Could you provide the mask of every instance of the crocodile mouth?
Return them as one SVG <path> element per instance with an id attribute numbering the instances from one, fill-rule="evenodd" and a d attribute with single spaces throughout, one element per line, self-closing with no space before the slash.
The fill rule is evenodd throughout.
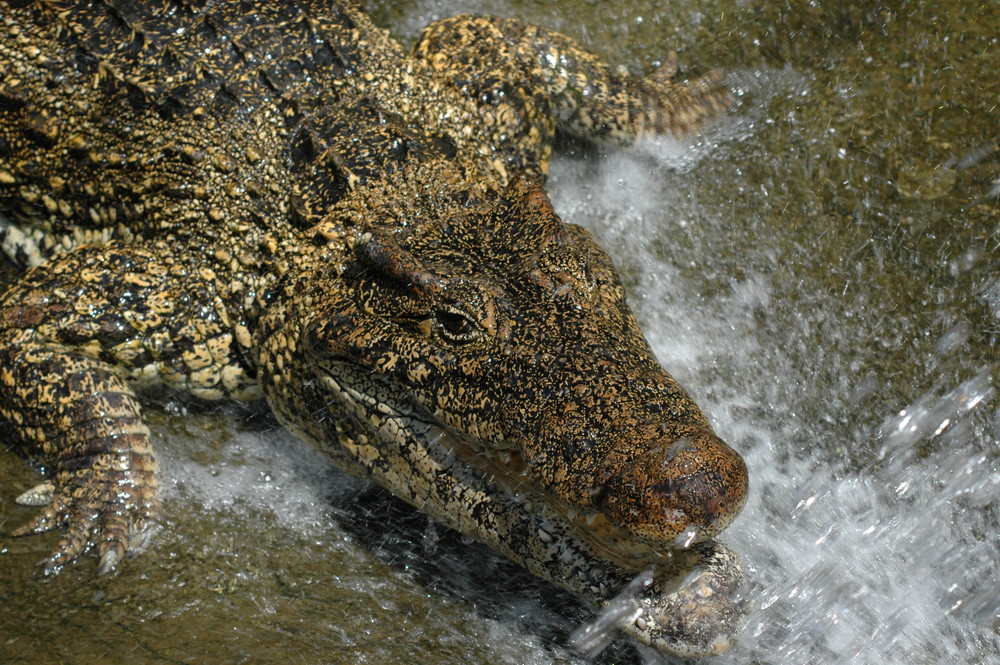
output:
<path id="1" fill-rule="evenodd" d="M 314 431 L 317 445 L 327 450 L 332 461 L 346 471 L 372 480 L 443 525 L 490 546 L 534 574 L 572 592 L 600 609 L 599 621 L 665 653 L 684 656 L 706 656 L 724 651 L 743 628 L 747 607 L 742 595 L 744 576 L 739 556 L 715 540 L 651 543 L 623 527 L 617 516 L 578 508 L 546 488 L 520 453 L 513 450 L 483 451 L 429 413 L 409 391 L 385 376 L 344 357 L 318 358 L 311 390 L 324 427 Z M 645 472 L 662 450 L 657 449 L 608 480 L 610 484 L 627 482 L 635 472 Z M 609 507 L 607 498 L 598 506 Z"/>
<path id="2" fill-rule="evenodd" d="M 694 526 L 667 538 L 648 538 L 631 524 L 629 510 L 620 510 L 613 498 L 603 500 L 603 510 L 589 510 L 564 500 L 540 484 L 517 449 L 483 450 L 437 420 L 406 391 L 387 378 L 348 359 L 327 359 L 321 380 L 331 394 L 336 395 L 341 406 L 366 433 L 360 436 L 351 432 L 341 436 L 341 442 L 378 482 L 441 522 L 489 545 L 498 535 L 489 526 L 454 518 L 453 514 L 436 510 L 434 494 L 450 484 L 453 491 L 475 497 L 503 495 L 506 501 L 516 503 L 524 513 L 544 514 L 545 521 L 561 520 L 565 526 L 557 531 L 581 542 L 599 558 L 625 571 L 637 571 L 662 564 L 675 550 L 683 550 L 721 530 L 713 528 L 712 533 Z M 665 519 L 687 523 L 681 510 L 665 508 Z M 608 486 L 629 481 L 616 476 L 608 481 Z M 546 529 L 538 529 L 540 541 L 546 541 Z"/>
<path id="3" fill-rule="evenodd" d="M 480 473 L 482 477 L 504 491 L 520 498 L 528 505 L 540 500 L 563 519 L 577 537 L 588 543 L 601 558 L 626 570 L 638 571 L 661 562 L 665 551 L 640 541 L 624 533 L 603 513 L 575 507 L 561 500 L 552 493 L 535 485 L 520 454 L 515 451 L 483 451 L 477 449 L 438 423 L 427 423 L 432 432 L 429 444 L 442 447 Z"/>

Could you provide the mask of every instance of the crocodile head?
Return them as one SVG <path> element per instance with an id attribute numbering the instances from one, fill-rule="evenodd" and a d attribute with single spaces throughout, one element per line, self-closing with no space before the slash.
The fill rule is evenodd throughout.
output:
<path id="1" fill-rule="evenodd" d="M 370 477 L 441 521 L 495 547 L 534 572 L 598 601 L 607 601 L 616 584 L 641 570 L 680 560 L 675 555 L 722 532 L 744 506 L 748 485 L 742 458 L 718 438 L 688 395 L 658 364 L 625 300 L 624 290 L 609 258 L 583 228 L 561 222 L 538 182 L 522 176 L 487 203 L 453 203 L 447 215 L 429 213 L 421 202 L 392 200 L 382 208 L 395 219 L 356 231 L 350 255 L 321 292 L 312 289 L 308 306 L 299 305 L 302 352 L 311 376 L 301 379 L 299 406 L 278 410 L 286 421 L 328 449 L 345 467 Z M 718 651 L 720 644 L 689 646 L 695 638 L 680 636 L 668 650 L 685 654 Z M 603 572 L 589 576 L 581 570 L 588 565 Z"/>

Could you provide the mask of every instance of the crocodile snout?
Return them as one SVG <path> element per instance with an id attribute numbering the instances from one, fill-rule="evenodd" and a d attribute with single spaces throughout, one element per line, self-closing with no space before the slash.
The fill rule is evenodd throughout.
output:
<path id="1" fill-rule="evenodd" d="M 747 468 L 741 456 L 715 435 L 705 430 L 697 430 L 656 443 L 626 466 L 601 482 L 601 502 L 604 514 L 621 531 L 649 544 L 670 547 L 686 546 L 717 535 L 738 515 L 746 501 L 748 490 Z"/>

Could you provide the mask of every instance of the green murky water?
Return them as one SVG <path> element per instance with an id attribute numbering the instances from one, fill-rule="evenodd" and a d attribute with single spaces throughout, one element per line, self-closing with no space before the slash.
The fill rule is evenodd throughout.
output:
<path id="1" fill-rule="evenodd" d="M 916 578 L 967 568 L 958 590 L 997 587 L 997 460 L 1000 427 L 995 392 L 1000 336 L 1000 4 L 993 2 L 834 3 L 499 2 L 369 2 L 379 20 L 409 39 L 426 21 L 465 10 L 513 15 L 571 33 L 608 58 L 640 71 L 676 48 L 685 67 L 721 66 L 741 93 L 740 106 L 704 147 L 676 149 L 667 156 L 599 155 L 573 144 L 555 165 L 550 186 L 564 217 L 595 227 L 632 286 L 632 301 L 664 362 L 697 396 L 723 436 L 748 454 L 756 496 L 731 536 L 750 564 L 759 605 L 742 646 L 720 662 L 792 663 L 889 662 L 880 649 L 918 623 L 928 638 L 894 645 L 901 662 L 988 662 L 998 644 L 998 598 L 980 595 L 975 616 L 951 611 L 944 591 L 930 591 L 926 617 L 905 613 L 925 600 Z M 585 607 L 374 491 L 328 470 L 318 456 L 280 432 L 265 416 L 238 410 L 191 410 L 169 403 L 149 407 L 164 474 L 166 521 L 153 547 L 111 578 L 95 579 L 96 562 L 87 558 L 52 580 L 36 577 L 34 564 L 52 548 L 56 536 L 0 540 L 0 663 L 566 663 L 578 661 L 563 645 L 569 632 L 590 615 Z M 907 467 L 948 450 L 957 475 L 930 477 L 929 515 L 941 505 L 956 505 L 954 535 L 940 541 L 947 524 L 920 532 L 919 495 L 882 496 L 881 484 L 907 478 L 885 451 L 899 410 L 944 404 L 956 387 L 968 382 L 976 403 L 958 415 L 948 411 L 905 442 L 919 451 Z M 39 480 L 17 455 L 0 452 L 0 533 L 27 519 L 30 513 L 12 498 Z M 903 524 L 920 547 L 848 533 L 842 526 L 860 513 L 878 534 Z M 798 499 L 846 505 L 870 495 L 866 510 L 822 513 L 829 524 L 812 526 Z M 622 644 L 602 656 L 602 662 L 640 662 L 641 656 Z M 883 581 L 855 553 L 868 547 L 873 560 L 888 561 Z M 852 609 L 870 629 L 864 638 L 842 613 Z M 967 490 L 944 491 L 959 477 L 976 478 Z"/>

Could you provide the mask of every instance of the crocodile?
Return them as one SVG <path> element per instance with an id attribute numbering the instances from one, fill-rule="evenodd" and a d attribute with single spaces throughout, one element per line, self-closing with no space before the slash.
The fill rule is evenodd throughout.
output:
<path id="1" fill-rule="evenodd" d="M 21 273 L 0 297 L 0 433 L 40 467 L 49 479 L 18 497 L 39 512 L 11 535 L 65 530 L 43 570 L 54 574 L 86 551 L 95 551 L 103 574 L 148 545 L 159 520 L 158 471 L 141 402 L 147 391 L 166 389 L 197 400 L 264 400 L 286 428 L 323 450 L 335 466 L 383 486 L 439 522 L 494 548 L 523 567 L 598 606 L 616 607 L 615 626 L 668 654 L 705 655 L 728 649 L 746 613 L 740 557 L 715 538 L 743 508 L 748 490 L 746 465 L 653 355 L 630 308 L 611 260 L 585 229 L 561 221 L 545 192 L 544 181 L 557 131 L 614 146 L 691 132 L 730 107 L 731 99 L 716 71 L 690 81 L 677 81 L 675 57 L 646 77 L 610 67 L 564 35 L 508 18 L 464 15 L 433 23 L 408 51 L 350 0 L 97 0 L 9 1 L 0 16 L 0 247 Z"/>

